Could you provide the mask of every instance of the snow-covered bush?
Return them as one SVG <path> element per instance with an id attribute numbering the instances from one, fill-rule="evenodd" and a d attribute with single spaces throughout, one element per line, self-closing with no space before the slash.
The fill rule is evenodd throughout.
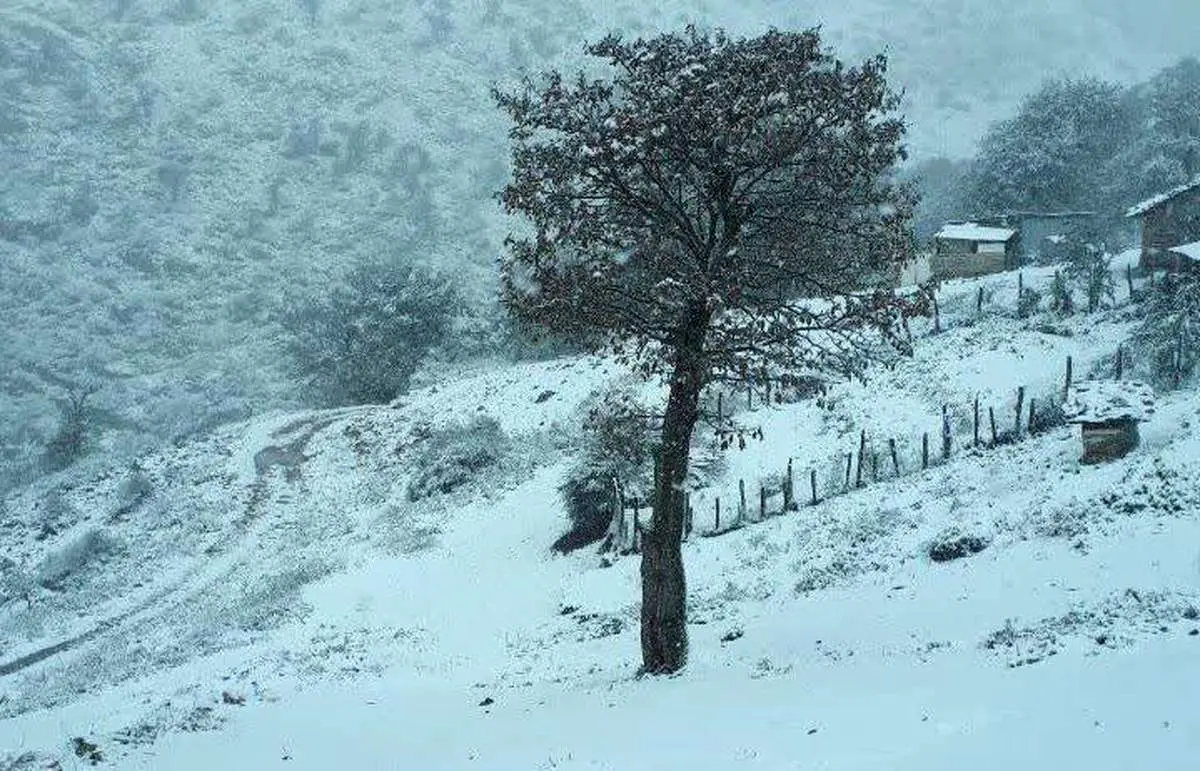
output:
<path id="1" fill-rule="evenodd" d="M 449 330 L 457 303 L 457 293 L 446 279 L 409 263 L 366 263 L 351 271 L 344 284 L 335 288 L 328 296 L 311 298 L 285 312 L 281 321 L 289 336 L 286 344 L 298 371 L 317 402 L 331 405 L 387 402 L 404 392 L 422 360 L 432 348 L 442 343 Z"/>
<path id="2" fill-rule="evenodd" d="M 1039 308 L 1041 300 L 1041 293 L 1034 289 L 1029 287 L 1023 287 L 1020 294 L 1018 302 L 1018 316 L 1021 318 L 1027 318 L 1035 314 Z"/>
<path id="3" fill-rule="evenodd" d="M 134 469 L 120 484 L 117 490 L 118 501 L 109 520 L 118 520 L 130 514 L 140 507 L 154 492 L 153 482 L 147 475 L 139 470 Z"/>
<path id="4" fill-rule="evenodd" d="M 927 551 L 929 558 L 935 562 L 947 562 L 971 556 L 984 550 L 990 545 L 991 539 L 987 536 L 964 532 L 956 527 L 951 527 L 938 535 L 929 545 Z"/>
<path id="5" fill-rule="evenodd" d="M 1049 309 L 1054 313 L 1061 316 L 1068 316 L 1074 313 L 1074 301 L 1071 289 L 1061 271 L 1056 270 L 1049 291 Z"/>
<path id="6" fill-rule="evenodd" d="M 61 411 L 59 425 L 55 434 L 47 444 L 43 457 L 44 467 L 50 471 L 58 471 L 67 468 L 85 455 L 88 448 L 91 412 L 88 401 L 95 389 L 90 387 L 71 389 L 64 398 L 57 400 Z"/>
<path id="7" fill-rule="evenodd" d="M 11 559 L 6 557 L 0 557 L 0 607 L 10 602 L 21 601 L 29 603 L 35 590 L 35 583 L 30 575 Z"/>
<path id="8" fill-rule="evenodd" d="M 1030 418 L 1029 427 L 1030 433 L 1036 435 L 1066 425 L 1067 421 L 1067 416 L 1063 408 L 1060 395 L 1055 395 L 1042 398 L 1037 398 L 1035 402 L 1035 409 Z"/>
<path id="9" fill-rule="evenodd" d="M 66 583 L 92 565 L 109 557 L 119 551 L 120 543 L 99 529 L 89 529 L 60 549 L 48 555 L 36 569 L 36 578 L 38 583 L 45 588 L 57 591 L 63 589 Z"/>
<path id="10" fill-rule="evenodd" d="M 1091 313 L 1115 302 L 1115 284 L 1112 274 L 1110 257 L 1088 244 L 1067 267 L 1068 275 L 1082 290 L 1087 300 L 1087 312 Z"/>
<path id="11" fill-rule="evenodd" d="M 417 501 L 434 495 L 448 493 L 468 483 L 481 471 L 497 463 L 503 456 L 507 447 L 507 439 L 499 424 L 490 417 L 478 417 L 468 423 L 449 427 L 434 433 L 425 440 L 426 444 L 415 460 L 415 472 L 408 488 L 409 501 Z"/>
<path id="12" fill-rule="evenodd" d="M 1200 276 L 1166 276 L 1152 291 L 1143 305 L 1145 318 L 1135 332 L 1130 348 L 1138 358 L 1137 365 L 1154 385 L 1159 388 L 1176 387 L 1194 374 L 1200 347 Z"/>
<path id="13" fill-rule="evenodd" d="M 553 545 L 557 551 L 568 552 L 600 540 L 610 525 L 614 479 L 620 483 L 626 494 L 643 495 L 648 491 L 648 469 L 651 457 L 650 432 L 648 422 L 633 395 L 626 391 L 615 390 L 603 395 L 589 411 L 584 427 L 585 440 L 583 451 L 559 488 L 573 528 Z"/>

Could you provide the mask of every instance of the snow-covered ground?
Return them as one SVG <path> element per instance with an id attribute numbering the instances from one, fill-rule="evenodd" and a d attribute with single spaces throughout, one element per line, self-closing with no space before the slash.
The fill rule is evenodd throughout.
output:
<path id="1" fill-rule="evenodd" d="M 1080 467 L 1078 430 L 1065 426 L 997 449 L 970 449 L 970 407 L 976 395 L 1009 425 L 1018 385 L 1038 399 L 1061 389 L 1065 356 L 1072 355 L 1076 379 L 1109 376 L 1113 352 L 1132 324 L 1124 308 L 1064 321 L 1015 318 L 1016 275 L 948 283 L 940 293 L 944 332 L 916 328 L 917 355 L 861 385 L 837 386 L 823 399 L 738 412 L 737 421 L 763 429 L 763 440 L 729 450 L 723 474 L 692 493 L 699 531 L 706 531 L 712 497 L 735 498 L 739 478 L 754 486 L 794 460 L 799 502 L 809 501 L 805 473 L 856 452 L 862 429 L 874 440 L 897 439 L 903 474 L 842 493 L 822 470 L 822 502 L 713 538 L 692 538 L 685 548 L 689 585 L 691 657 L 685 673 L 669 679 L 636 679 L 638 558 L 603 562 L 592 548 L 561 558 L 547 548 L 566 526 L 556 487 L 572 457 L 580 414 L 591 395 L 622 376 L 604 361 L 568 359 L 486 372 L 411 394 L 387 407 L 265 416 L 88 480 L 51 479 L 2 501 L 0 524 L 7 562 L 0 594 L 0 769 L 83 768 L 91 744 L 109 767 L 157 769 L 725 769 L 1195 769 L 1200 750 L 1200 440 L 1200 401 L 1192 392 L 1162 394 L 1135 454 L 1111 464 Z M 425 446 L 447 426 L 483 415 L 496 419 L 506 438 L 501 459 L 455 492 L 411 502 L 408 484 Z M 917 439 L 925 431 L 939 457 L 942 404 L 950 407 L 956 432 L 952 459 L 920 473 Z M 959 543 L 965 556 L 934 562 L 931 546 Z M 1048 272 L 1026 270 L 1025 285 L 1044 286 Z M 991 298 L 974 312 L 979 285 Z"/>

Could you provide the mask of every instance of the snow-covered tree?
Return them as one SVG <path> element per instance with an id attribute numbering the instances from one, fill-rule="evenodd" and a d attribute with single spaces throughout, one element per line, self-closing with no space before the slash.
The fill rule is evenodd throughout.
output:
<path id="1" fill-rule="evenodd" d="M 423 268 L 404 263 L 367 263 L 352 270 L 345 283 L 324 295 L 298 302 L 284 314 L 283 325 L 287 332 L 286 345 L 298 373 L 314 399 L 329 405 L 385 403 L 403 392 L 427 353 L 447 336 L 458 302 L 456 293 L 447 280 Z"/>
<path id="2" fill-rule="evenodd" d="M 1077 80 L 1050 80 L 1022 103 L 1015 117 L 993 125 L 981 141 L 979 154 L 970 175 L 968 198 L 983 213 L 1017 210 L 1041 210 L 1088 209 L 1098 205 L 1097 199 L 1107 162 L 1129 144 L 1137 122 L 1120 86 L 1088 77 Z"/>
<path id="3" fill-rule="evenodd" d="M 1131 88 L 1127 101 L 1138 118 L 1138 129 L 1119 150 L 1105 167 L 1104 197 L 1117 210 L 1191 179 L 1200 172 L 1200 61 L 1194 58 L 1186 58 L 1156 74 L 1150 80 Z"/>
<path id="4" fill-rule="evenodd" d="M 662 376 L 670 389 L 661 426 L 652 526 L 643 539 L 641 640 L 644 672 L 678 671 L 687 661 L 685 578 L 681 549 L 684 515 L 683 492 L 703 388 L 717 380 L 785 387 L 798 376 L 818 371 L 858 375 L 871 359 L 905 347 L 897 328 L 905 305 L 889 293 L 865 291 L 863 278 L 882 275 L 911 256 L 912 239 L 907 224 L 913 201 L 891 172 L 903 155 L 899 97 L 888 87 L 882 55 L 848 67 L 822 46 L 818 31 L 780 32 L 742 40 L 689 27 L 684 32 L 628 42 L 613 35 L 587 47 L 587 52 L 609 66 L 608 78 L 566 77 L 554 70 L 494 96 L 512 120 L 513 178 L 501 194 L 505 209 L 526 221 L 508 240 L 502 268 L 502 296 L 513 315 L 614 351 L 644 376 Z"/>
<path id="5" fill-rule="evenodd" d="M 1145 318 L 1134 334 L 1134 344 L 1132 348 L 1141 359 L 1151 378 L 1161 387 L 1176 387 L 1195 372 L 1200 346 L 1200 277 L 1193 275 L 1177 275 L 1169 274 L 1155 287 L 1144 304 Z"/>

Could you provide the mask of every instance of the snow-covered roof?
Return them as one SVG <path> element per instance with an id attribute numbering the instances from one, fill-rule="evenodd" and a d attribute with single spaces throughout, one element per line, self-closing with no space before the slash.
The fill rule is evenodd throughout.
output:
<path id="1" fill-rule="evenodd" d="M 1192 260 L 1200 261 L 1200 241 L 1195 242 L 1170 248 L 1171 252 L 1180 254 Z"/>
<path id="2" fill-rule="evenodd" d="M 1006 242 L 1016 236 L 1017 231 L 1012 229 L 985 226 L 974 223 L 963 223 L 959 224 L 947 224 L 936 234 L 935 238 L 944 239 L 989 242 Z"/>
<path id="3" fill-rule="evenodd" d="M 1138 381 L 1090 381 L 1077 384 L 1072 388 L 1063 411 L 1070 422 L 1103 422 L 1125 418 L 1145 421 L 1154 411 L 1154 390 L 1148 385 Z"/>
<path id="4" fill-rule="evenodd" d="M 1200 187 L 1200 176 L 1196 176 L 1192 181 L 1180 185 L 1165 192 L 1148 199 L 1128 209 L 1125 217 L 1137 217 L 1143 215 L 1152 209 L 1177 197 Z"/>

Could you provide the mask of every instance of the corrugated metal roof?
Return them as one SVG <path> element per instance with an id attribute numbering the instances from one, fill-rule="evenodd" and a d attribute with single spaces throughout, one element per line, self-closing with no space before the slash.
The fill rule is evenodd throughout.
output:
<path id="1" fill-rule="evenodd" d="M 1200 175 L 1190 182 L 1182 184 L 1170 190 L 1148 199 L 1128 209 L 1125 217 L 1134 217 L 1141 216 L 1160 205 L 1177 197 L 1200 187 Z"/>
<path id="2" fill-rule="evenodd" d="M 945 226 L 936 234 L 935 238 L 954 240 L 960 240 L 990 242 L 1006 242 L 1017 235 L 1017 230 L 985 226 L 974 223 L 962 223 L 960 224 L 949 224 Z"/>
<path id="3" fill-rule="evenodd" d="M 1200 241 L 1173 247 L 1170 250 L 1171 252 L 1178 253 L 1192 260 L 1200 261 Z"/>

